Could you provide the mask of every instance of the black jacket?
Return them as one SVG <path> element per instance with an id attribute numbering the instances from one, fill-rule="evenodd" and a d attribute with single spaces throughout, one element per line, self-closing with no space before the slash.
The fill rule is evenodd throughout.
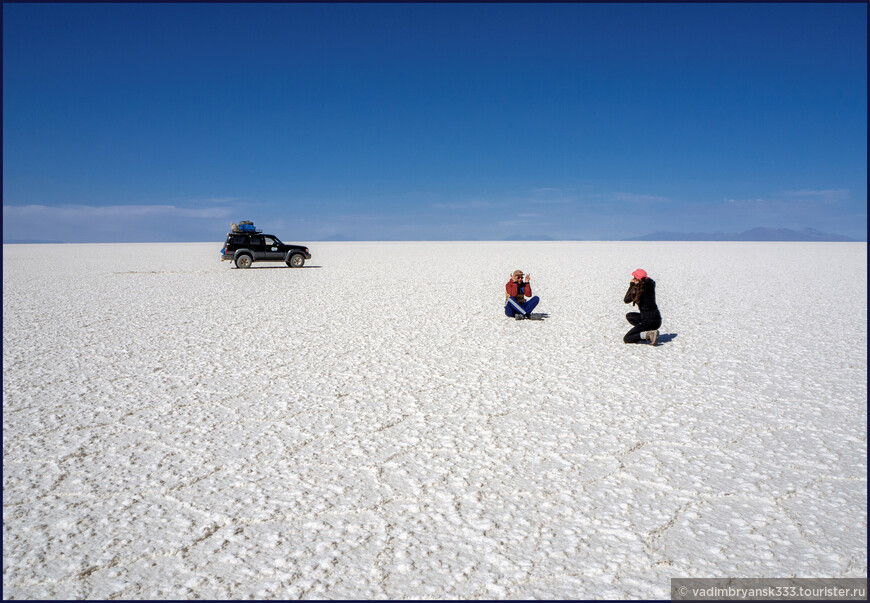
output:
<path id="1" fill-rule="evenodd" d="M 659 310 L 656 304 L 655 291 L 655 282 L 650 278 L 645 278 L 643 282 L 643 290 L 638 305 L 642 316 L 660 316 Z M 636 283 L 632 282 L 624 298 L 624 303 L 629 303 L 633 302 L 636 287 Z"/>

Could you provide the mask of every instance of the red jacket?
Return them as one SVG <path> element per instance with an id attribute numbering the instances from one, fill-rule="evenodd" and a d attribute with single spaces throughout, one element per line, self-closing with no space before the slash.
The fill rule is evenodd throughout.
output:
<path id="1" fill-rule="evenodd" d="M 532 291 L 530 283 L 525 283 L 521 291 L 518 283 L 509 280 L 506 284 L 506 292 L 508 296 L 516 298 L 521 303 L 525 302 L 525 296 L 531 297 Z"/>

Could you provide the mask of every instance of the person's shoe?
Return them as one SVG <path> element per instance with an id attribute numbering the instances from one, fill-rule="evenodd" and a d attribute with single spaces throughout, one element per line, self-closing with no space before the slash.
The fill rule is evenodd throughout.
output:
<path id="1" fill-rule="evenodd" d="M 659 335 L 659 331 L 657 330 L 652 330 L 647 333 L 647 337 L 650 342 L 651 345 L 656 345 Z"/>
<path id="2" fill-rule="evenodd" d="M 523 314 L 518 313 L 514 315 L 515 320 L 522 320 L 526 318 L 527 317 Z"/>

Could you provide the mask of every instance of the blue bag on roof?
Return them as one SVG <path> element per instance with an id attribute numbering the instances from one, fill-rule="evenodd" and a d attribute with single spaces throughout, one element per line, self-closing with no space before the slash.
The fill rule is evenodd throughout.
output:
<path id="1" fill-rule="evenodd" d="M 254 225 L 252 221 L 241 221 L 238 223 L 231 223 L 231 231 L 238 233 L 256 233 L 260 232 Z"/>

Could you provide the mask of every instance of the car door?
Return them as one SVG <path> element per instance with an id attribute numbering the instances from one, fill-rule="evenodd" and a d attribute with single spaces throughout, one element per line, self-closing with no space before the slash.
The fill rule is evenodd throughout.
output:
<path id="1" fill-rule="evenodd" d="M 250 247 L 253 253 L 255 260 L 261 261 L 267 258 L 265 254 L 264 240 L 263 236 L 260 235 L 250 236 Z"/>
<path id="2" fill-rule="evenodd" d="M 280 248 L 281 248 L 280 241 L 273 237 L 268 235 L 263 236 L 264 242 L 264 252 L 266 259 L 273 260 L 283 260 L 283 253 Z"/>

